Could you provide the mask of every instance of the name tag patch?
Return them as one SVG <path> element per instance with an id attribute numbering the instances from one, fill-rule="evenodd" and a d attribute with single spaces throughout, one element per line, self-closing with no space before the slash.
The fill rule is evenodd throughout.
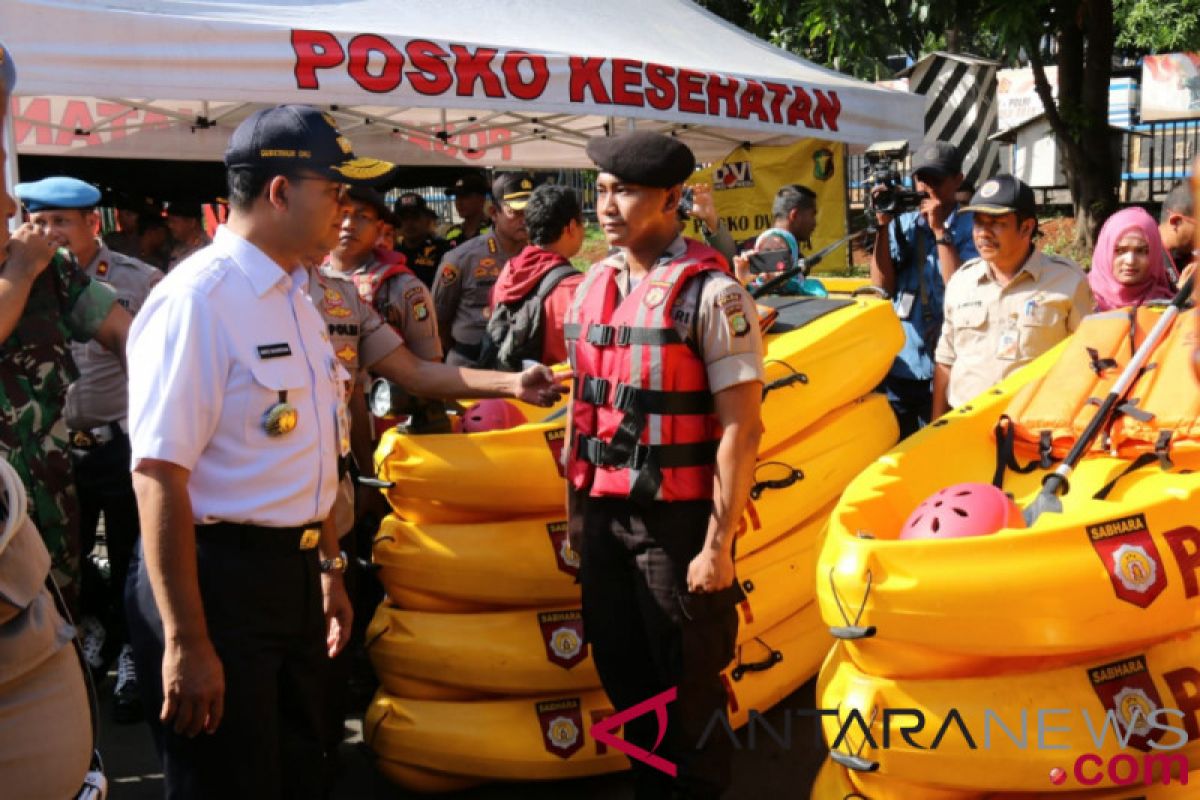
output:
<path id="1" fill-rule="evenodd" d="M 257 346 L 257 351 L 260 358 L 265 360 L 293 355 L 288 342 L 282 343 L 267 344 Z"/>

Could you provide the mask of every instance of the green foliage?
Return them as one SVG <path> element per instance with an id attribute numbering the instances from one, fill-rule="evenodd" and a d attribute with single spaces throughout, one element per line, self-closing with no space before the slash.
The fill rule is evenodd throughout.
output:
<path id="1" fill-rule="evenodd" d="M 1122 49 L 1133 50 L 1139 53 L 1159 53 L 1200 50 L 1200 0 L 1114 0 L 1114 11 L 1117 27 L 1116 46 Z"/>

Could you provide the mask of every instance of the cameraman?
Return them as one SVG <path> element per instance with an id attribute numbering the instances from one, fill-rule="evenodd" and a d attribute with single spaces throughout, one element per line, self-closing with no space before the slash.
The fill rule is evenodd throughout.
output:
<path id="1" fill-rule="evenodd" d="M 878 225 L 870 265 L 872 283 L 888 292 L 905 331 L 905 342 L 882 386 L 897 417 L 902 438 L 912 434 L 930 421 L 932 400 L 933 356 L 942 325 L 945 284 L 964 261 L 978 256 L 972 237 L 972 215 L 959 212 L 956 193 L 963 180 L 961 160 L 956 148 L 945 141 L 925 142 L 911 159 L 916 190 L 927 194 L 918 209 L 897 216 L 881 211 L 875 212 Z M 872 190 L 872 205 L 890 187 L 880 184 Z"/>

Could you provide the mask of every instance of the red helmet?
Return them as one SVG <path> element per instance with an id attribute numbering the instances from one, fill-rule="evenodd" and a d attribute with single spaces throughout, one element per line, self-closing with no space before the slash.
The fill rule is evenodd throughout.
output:
<path id="1" fill-rule="evenodd" d="M 527 422 L 525 415 L 517 406 L 507 400 L 496 398 L 482 400 L 467 410 L 463 415 L 462 432 L 467 433 L 475 433 L 513 428 Z"/>
<path id="2" fill-rule="evenodd" d="M 905 523 L 899 535 L 899 539 L 947 539 L 989 535 L 1005 528 L 1026 528 L 1021 511 L 1014 501 L 1001 490 L 990 484 L 976 483 L 961 483 L 938 491 L 918 506 Z"/>

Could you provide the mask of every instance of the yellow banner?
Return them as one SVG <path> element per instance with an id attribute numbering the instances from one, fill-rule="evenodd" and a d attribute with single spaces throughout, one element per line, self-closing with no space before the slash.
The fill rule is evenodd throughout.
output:
<path id="1" fill-rule="evenodd" d="M 810 247 L 800 246 L 804 253 L 813 253 L 847 234 L 844 163 L 844 144 L 808 139 L 785 146 L 740 146 L 729 153 L 724 160 L 694 174 L 688 184 L 711 183 L 717 211 L 738 243 L 751 242 L 762 231 L 772 226 L 772 205 L 775 193 L 783 184 L 798 183 L 816 192 L 818 216 Z M 848 252 L 844 245 L 828 255 L 815 270 L 819 272 L 843 272 L 849 267 Z M 693 221 L 688 225 L 687 235 L 700 238 L 698 224 Z"/>

